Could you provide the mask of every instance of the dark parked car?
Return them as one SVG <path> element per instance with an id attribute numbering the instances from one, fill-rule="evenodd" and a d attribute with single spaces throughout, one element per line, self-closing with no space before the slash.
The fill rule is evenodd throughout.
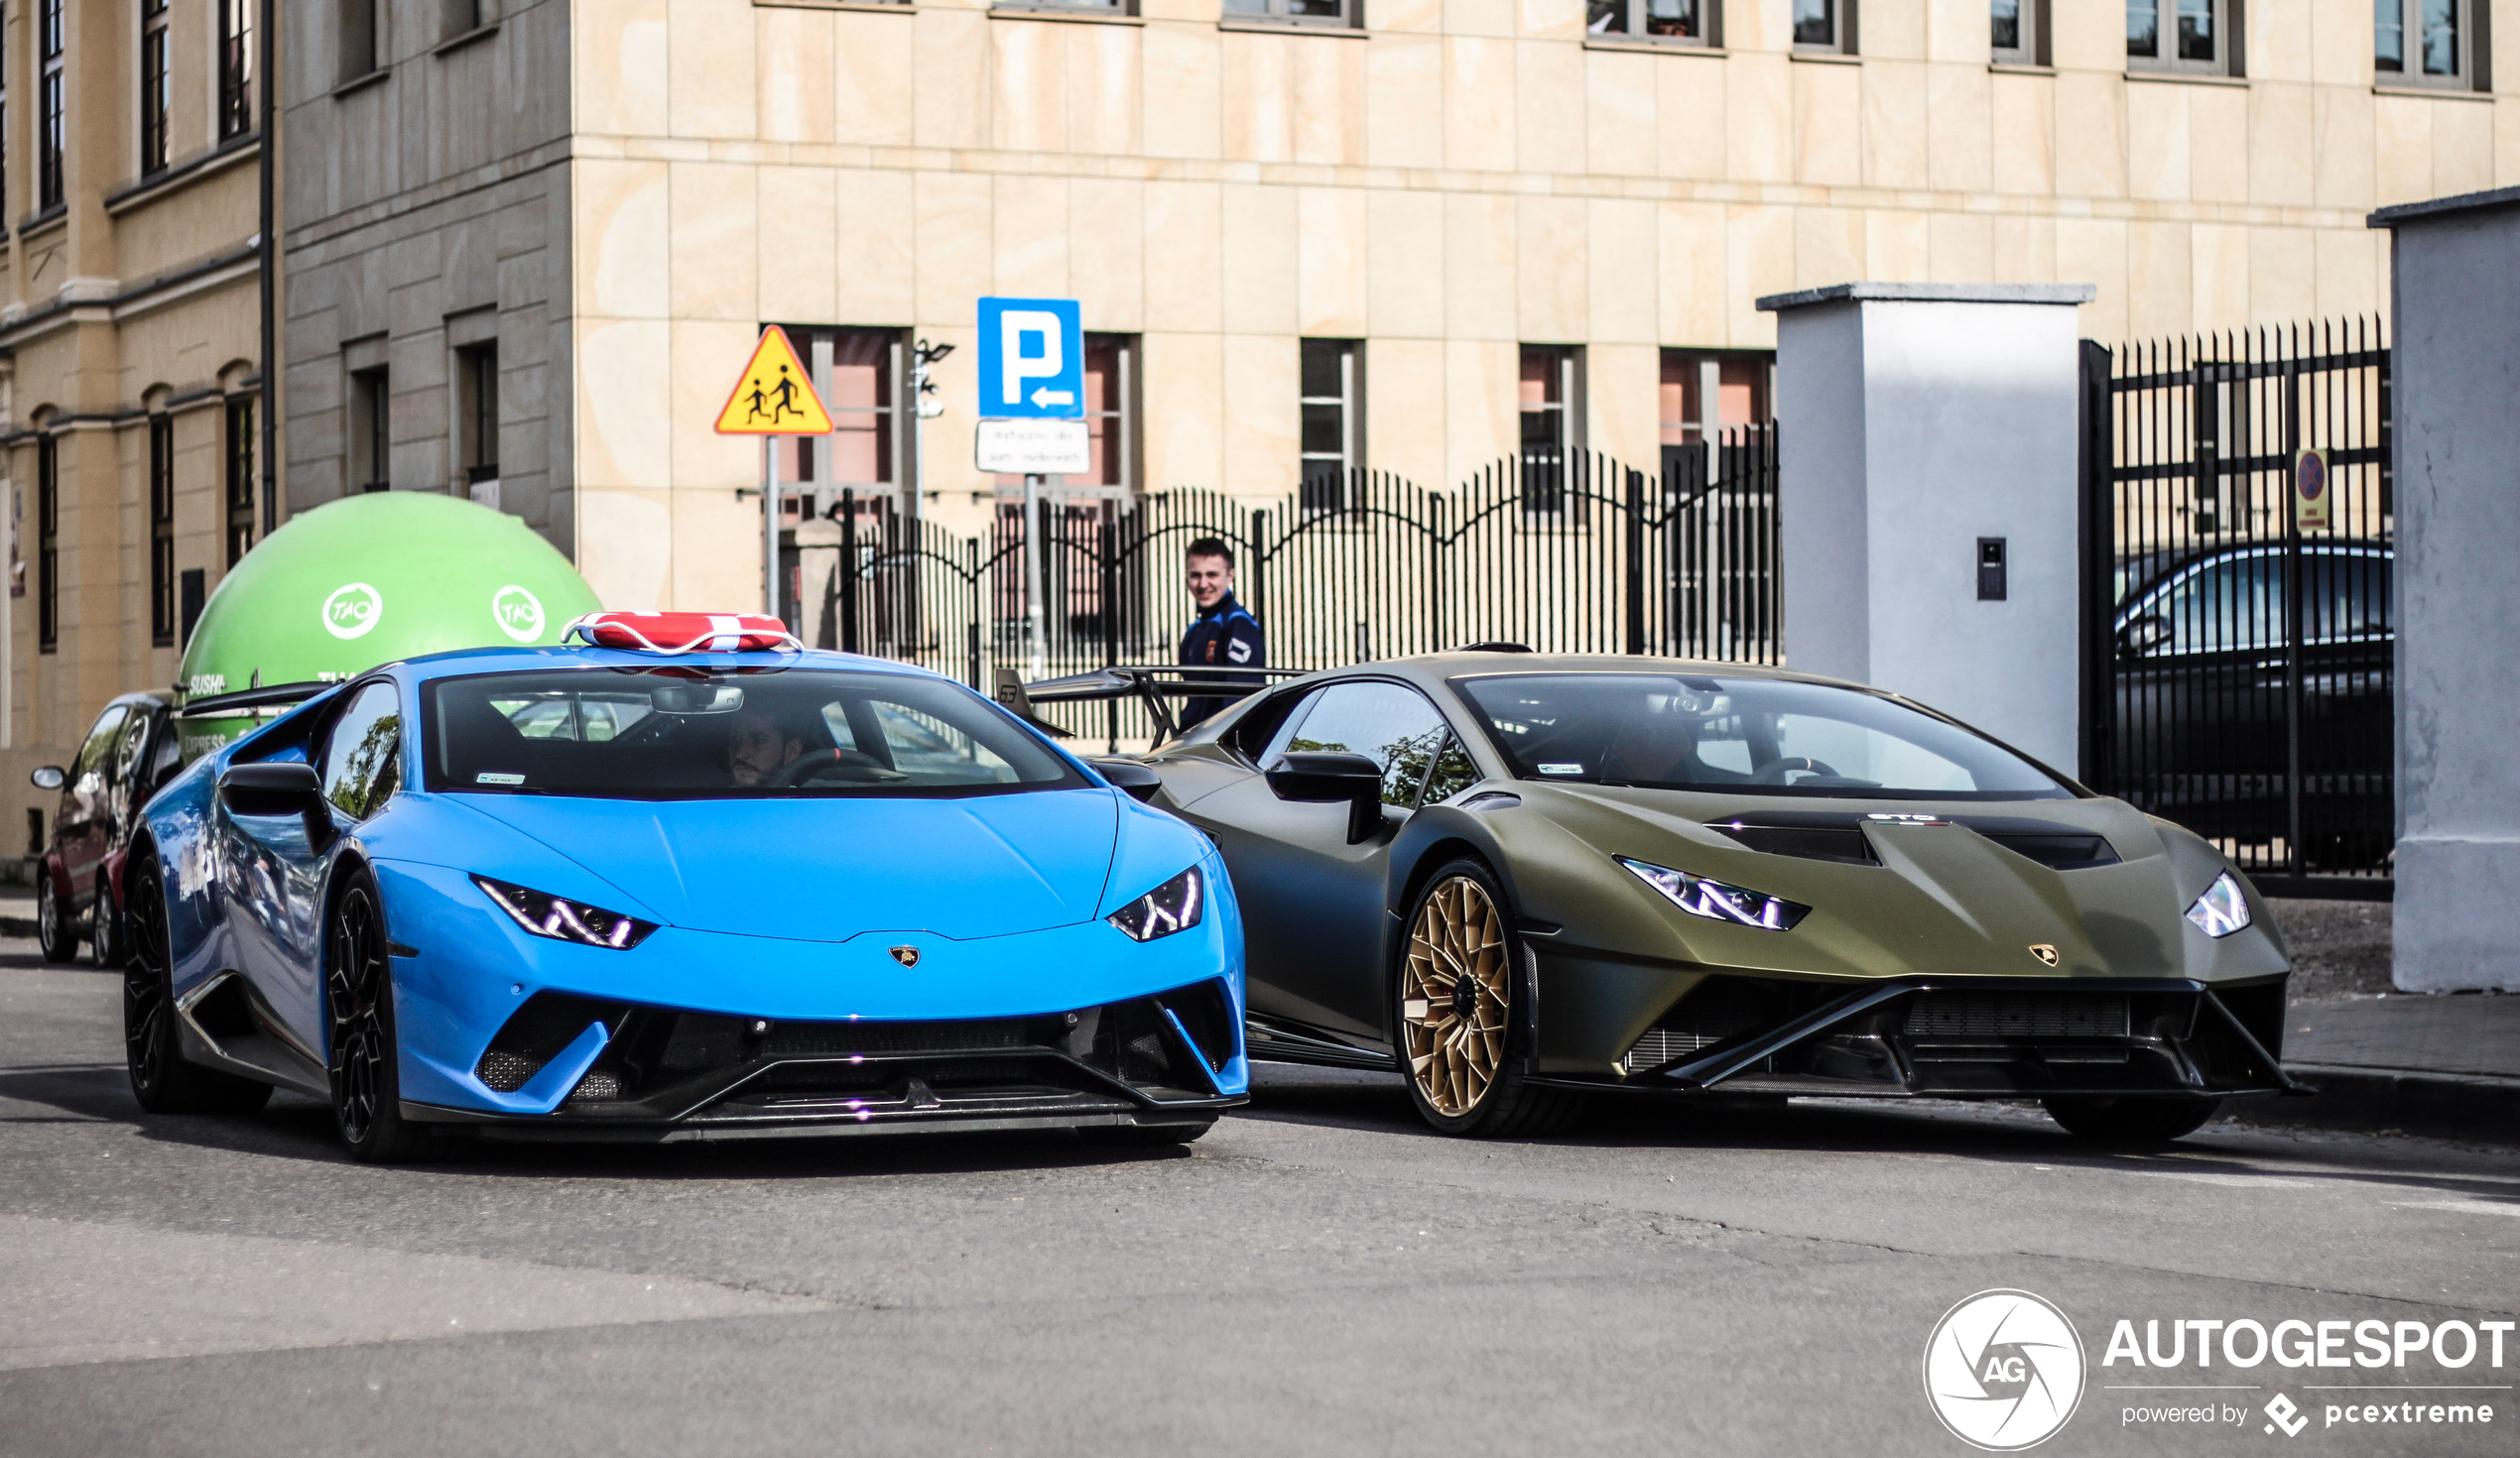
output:
<path id="1" fill-rule="evenodd" d="M 2109 749 L 2112 790 L 2212 839 L 2267 843 L 2289 834 L 2287 768 L 2293 651 L 2288 649 L 2287 545 L 2279 541 L 2229 546 L 2161 564 L 2120 600 L 2115 619 L 2116 717 Z M 2392 843 L 2392 705 L 2391 547 L 2384 541 L 2340 540 L 2302 543 L 2298 566 L 2302 595 L 2298 633 L 2304 870 L 2365 869 L 2383 862 Z"/>
<path id="2" fill-rule="evenodd" d="M 118 966 L 126 955 L 120 908 L 122 867 L 141 807 L 179 766 L 179 731 L 166 697 L 144 692 L 120 695 L 103 708 L 69 769 L 45 765 L 30 776 L 37 789 L 60 790 L 61 796 L 38 879 L 38 923 L 43 953 L 49 961 L 68 962 L 77 955 L 79 922 L 85 919 L 88 943 L 100 966 Z"/>

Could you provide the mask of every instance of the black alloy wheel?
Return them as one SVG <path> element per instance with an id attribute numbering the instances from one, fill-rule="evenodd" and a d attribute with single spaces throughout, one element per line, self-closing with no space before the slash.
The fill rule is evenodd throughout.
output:
<path id="1" fill-rule="evenodd" d="M 129 1080 L 137 1103 L 152 1114 L 248 1113 L 265 1105 L 273 1091 L 270 1085 L 190 1064 L 183 1059 L 172 988 L 163 882 L 153 859 L 137 858 L 125 877 L 132 921 L 127 959 L 123 969 L 124 1036 Z"/>
<path id="2" fill-rule="evenodd" d="M 376 881 L 364 867 L 350 871 L 332 910 L 326 936 L 325 997 L 329 1028 L 328 1064 L 330 1099 L 338 1131 L 352 1157 L 363 1162 L 401 1162 L 421 1156 L 432 1143 L 430 1130 L 402 1119 L 400 1111 L 398 1060 L 388 940 Z"/>
<path id="3" fill-rule="evenodd" d="M 79 948 L 70 931 L 68 909 L 63 906 L 56 891 L 53 877 L 49 869 L 39 868 L 37 931 L 44 960 L 55 963 L 67 963 L 75 960 Z"/>
<path id="4" fill-rule="evenodd" d="M 2218 1113 L 2222 1099 L 2191 1096 L 2128 1096 L 2124 1097 L 2057 1097 L 2042 1101 L 2051 1118 L 2073 1136 L 2096 1143 L 2135 1145 L 2161 1144 L 2177 1140 L 2200 1129 Z"/>
<path id="5" fill-rule="evenodd" d="M 1541 1137 L 1564 1128 L 1578 1110 L 1573 1091 L 1533 1087 L 1525 1080 L 1522 952 L 1504 892 L 1484 862 L 1464 857 L 1441 868 L 1429 879 L 1406 922 L 1409 932 L 1396 973 L 1392 1028 L 1413 1103 L 1426 1122 L 1441 1133 L 1468 1137 Z"/>
<path id="6" fill-rule="evenodd" d="M 90 915 L 89 943 L 92 956 L 100 969 L 111 970 L 123 967 L 128 962 L 129 948 L 122 912 L 114 905 L 109 878 L 101 869 L 97 878 Z"/>

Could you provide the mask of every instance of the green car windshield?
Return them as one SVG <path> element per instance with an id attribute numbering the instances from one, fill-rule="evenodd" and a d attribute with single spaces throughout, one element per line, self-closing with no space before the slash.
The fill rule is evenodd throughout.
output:
<path id="1" fill-rule="evenodd" d="M 425 685 L 425 758 L 431 790 L 660 799 L 693 799 L 814 795 L 962 796 L 1083 787 L 1086 783 L 1069 764 L 987 701 L 953 683 L 909 674 L 785 668 L 718 670 L 681 665 L 648 668 L 579 668 L 442 678 Z"/>
<path id="2" fill-rule="evenodd" d="M 1528 780 L 1741 793 L 1834 797 L 2000 799 L 2070 798 L 2074 792 L 2030 762 L 1973 732 L 1878 695 L 1821 684 L 1746 677 L 1642 673 L 1543 673 L 1454 679 L 1453 686 L 1484 720 L 1499 752 Z"/>

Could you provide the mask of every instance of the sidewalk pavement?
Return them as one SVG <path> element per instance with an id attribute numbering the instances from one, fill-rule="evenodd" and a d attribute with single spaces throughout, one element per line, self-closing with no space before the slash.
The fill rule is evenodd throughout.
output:
<path id="1" fill-rule="evenodd" d="M 2441 995 L 2395 993 L 2388 980 L 2389 906 L 2384 903 L 2274 902 L 2296 956 L 2295 1001 L 2289 1010 L 2283 1054 L 2289 1072 L 2319 1091 L 2312 1096 L 2252 1099 L 2233 1105 L 2230 1112 L 2249 1123 L 2384 1130 L 2494 1143 L 2520 1144 L 2520 996 L 2484 994 Z M 32 938 L 36 933 L 33 891 L 0 886 L 0 936 Z"/>

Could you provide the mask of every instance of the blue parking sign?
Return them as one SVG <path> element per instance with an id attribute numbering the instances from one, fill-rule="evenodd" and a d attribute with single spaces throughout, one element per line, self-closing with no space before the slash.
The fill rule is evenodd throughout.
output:
<path id="1" fill-rule="evenodd" d="M 978 301 L 979 414 L 980 419 L 1080 418 L 1083 413 L 1082 339 L 1076 301 L 983 298 Z"/>

